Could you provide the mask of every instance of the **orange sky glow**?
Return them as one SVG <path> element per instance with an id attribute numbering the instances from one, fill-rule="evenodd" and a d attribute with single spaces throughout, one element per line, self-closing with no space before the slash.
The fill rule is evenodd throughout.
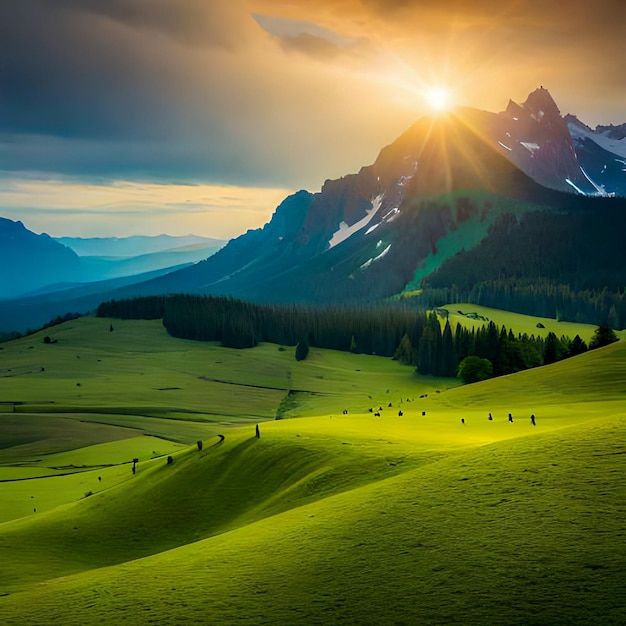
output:
<path id="1" fill-rule="evenodd" d="M 449 92 L 450 104 L 501 111 L 511 98 L 519 102 L 540 85 L 547 87 L 564 114 L 572 112 L 589 125 L 626 122 L 626 56 L 623 52 L 626 13 L 622 0 L 572 1 L 566 5 L 548 0 L 475 1 L 345 0 L 310 2 L 302 0 L 233 0 L 227 3 L 163 0 L 151 4 L 132 0 L 77 2 L 70 0 L 25 0 L 0 6 L 0 20 L 10 26 L 0 48 L 8 70 L 0 84 L 0 216 L 19 219 L 35 232 L 78 236 L 170 233 L 230 237 L 267 222 L 281 198 L 299 189 L 319 190 L 325 179 L 346 175 L 373 161 L 379 150 L 432 108 L 428 96 L 435 87 Z M 27 43 L 35 38 L 40 43 L 36 50 Z"/>

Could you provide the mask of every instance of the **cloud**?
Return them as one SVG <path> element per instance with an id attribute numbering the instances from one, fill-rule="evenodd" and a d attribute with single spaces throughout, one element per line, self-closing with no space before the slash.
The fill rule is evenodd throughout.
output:
<path id="1" fill-rule="evenodd" d="M 236 45 L 197 45 L 197 31 L 187 32 L 187 21 L 170 28 L 164 17 L 158 19 L 147 10 L 147 2 L 96 2 L 25 0 L 0 6 L 0 169 L 80 175 L 87 179 L 182 180 L 239 185 L 319 188 L 325 178 L 341 175 L 376 157 L 376 151 L 414 119 L 409 109 L 389 111 L 386 94 L 373 94 L 369 77 L 357 75 L 354 64 L 324 64 L 301 55 L 286 55 L 283 48 L 262 29 L 236 0 L 224 14 L 211 15 Z M 159 0 L 158 6 L 174 9 L 191 5 L 177 0 Z M 311 41 L 295 40 L 294 45 L 311 49 Z M 207 33 L 207 42 L 213 42 L 214 25 Z M 193 7 L 219 4 L 193 2 Z"/>
<path id="2" fill-rule="evenodd" d="M 353 45 L 356 40 L 344 36 L 332 30 L 308 21 L 296 20 L 274 16 L 253 14 L 253 17 L 260 26 L 269 33 L 283 39 L 297 38 L 303 35 L 328 42 L 336 47 L 343 47 Z"/>
<path id="3" fill-rule="evenodd" d="M 343 57 L 343 62 L 348 63 L 351 57 L 361 61 L 367 57 L 372 57 L 376 52 L 370 41 L 364 37 L 356 38 L 348 37 L 332 30 L 311 22 L 300 20 L 295 20 L 273 16 L 253 14 L 254 19 L 265 31 L 277 39 L 284 50 L 288 52 L 297 52 L 324 62 L 342 62 L 337 57 Z"/>
<path id="4" fill-rule="evenodd" d="M 140 184 L 118 181 L 107 184 L 85 184 L 79 180 L 63 179 L 35 179 L 31 176 L 0 177 L 0 204 L 3 208 L 3 217 L 23 221 L 28 229 L 57 236 L 100 236 L 138 233 L 145 234 L 186 234 L 190 232 L 226 239 L 236 236 L 248 228 L 259 227 L 269 221 L 272 211 L 288 193 L 287 189 L 239 187 L 210 185 Z"/>
<path id="5" fill-rule="evenodd" d="M 221 3 L 202 0 L 20 0 L 20 9 L 24 16 L 44 16 L 48 19 L 68 22 L 75 19 L 81 20 L 93 18 L 105 19 L 130 29 L 140 29 L 151 30 L 171 38 L 184 45 L 193 46 L 210 46 L 223 47 L 231 49 L 239 46 L 241 42 L 238 21 L 241 14 L 241 3 L 237 0 Z"/>
<path id="6" fill-rule="evenodd" d="M 268 0 L 18 0 L 0 3 L 0 169 L 20 178 L 27 172 L 43 177 L 74 176 L 86 181 L 181 181 L 256 188 L 319 189 L 324 179 L 345 175 L 374 160 L 380 147 L 389 143 L 424 112 L 422 93 L 429 84 L 442 82 L 452 86 L 461 104 L 494 110 L 504 109 L 509 97 L 520 100 L 541 83 L 550 89 L 562 110 L 576 113 L 589 124 L 625 121 L 626 61 L 622 44 L 626 23 L 622 0 L 594 0 L 592 12 L 587 1 L 571 0 L 564 11 L 561 3 L 532 0 L 421 1 L 339 0 L 317 2 Z"/>

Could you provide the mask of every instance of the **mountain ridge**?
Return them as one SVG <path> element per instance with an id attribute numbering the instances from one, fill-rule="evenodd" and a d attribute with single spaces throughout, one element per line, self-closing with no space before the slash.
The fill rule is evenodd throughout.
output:
<path id="1" fill-rule="evenodd" d="M 527 226 L 524 215 L 534 213 L 549 226 L 545 232 L 559 232 L 575 241 L 584 241 L 584 233 L 573 232 L 582 222 L 570 216 L 587 211 L 593 219 L 620 219 L 626 208 L 622 199 L 609 197 L 613 191 L 592 179 L 581 167 L 567 122 L 547 90 L 540 87 L 521 104 L 510 101 L 505 111 L 497 113 L 467 108 L 420 118 L 394 141 L 382 148 L 374 162 L 336 180 L 327 180 L 316 194 L 302 189 L 284 199 L 264 227 L 248 231 L 234 239 L 214 255 L 194 265 L 143 282 L 102 293 L 102 300 L 182 292 L 221 295 L 266 302 L 354 302 L 388 298 L 429 284 L 427 278 L 455 256 L 462 265 L 484 240 L 520 235 Z M 545 257 L 551 264 L 533 279 L 553 281 L 565 275 L 557 268 L 562 262 L 542 252 L 553 244 L 538 228 L 538 239 L 530 244 L 527 252 Z M 597 283 L 603 274 L 599 249 L 577 265 L 588 289 L 601 290 L 608 285 Z M 619 188 L 622 173 L 606 169 L 592 174 L 600 181 L 612 181 Z M 595 164 L 599 156 L 582 151 L 580 158 Z M 506 254 L 506 243 L 502 240 L 490 247 Z M 620 252 L 611 248 L 603 251 L 612 258 L 621 259 Z M 575 263 L 575 252 L 567 248 L 567 264 Z M 472 280 L 477 284 L 490 278 L 476 273 Z M 618 283 L 626 259 L 616 267 Z"/>

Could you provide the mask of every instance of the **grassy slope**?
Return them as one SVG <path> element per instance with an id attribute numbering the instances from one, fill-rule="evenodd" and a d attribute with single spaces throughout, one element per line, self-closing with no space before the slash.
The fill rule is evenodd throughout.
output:
<path id="1" fill-rule="evenodd" d="M 609 419 L 579 427 L 573 436 L 569 428 L 471 449 L 456 457 L 439 460 L 394 477 L 306 505 L 229 532 L 149 558 L 54 581 L 0 599 L 8 623 L 35 624 L 44 617 L 53 624 L 115 623 L 122 614 L 126 623 L 285 623 L 488 623 L 493 624 L 624 623 L 623 580 L 626 554 L 623 542 L 616 541 L 625 531 L 622 479 L 623 463 L 614 446 L 626 433 L 625 420 Z"/>
<path id="2" fill-rule="evenodd" d="M 472 319 L 457 313 L 460 309 L 464 314 L 473 313 L 486 317 L 500 327 L 505 326 L 507 330 L 512 329 L 515 334 L 520 333 L 544 337 L 550 332 L 554 332 L 558 338 L 564 335 L 573 339 L 577 333 L 587 344 L 593 336 L 596 326 L 588 324 L 569 322 L 560 322 L 554 319 L 531 316 L 511 312 L 468 303 L 449 304 L 442 308 L 449 310 L 449 319 L 454 328 L 458 322 L 469 328 L 484 326 L 489 322 Z M 626 331 L 616 331 L 618 337 L 626 340 Z M 545 328 L 538 328 L 537 323 L 542 323 Z"/>
<path id="3" fill-rule="evenodd" d="M 210 440 L 233 425 L 295 415 L 340 414 L 342 410 L 365 411 L 371 406 L 387 405 L 389 400 L 455 385 L 455 381 L 419 378 L 412 370 L 385 359 L 313 349 L 305 364 L 294 361 L 293 347 L 282 350 L 271 344 L 246 351 L 228 350 L 215 345 L 170 338 L 159 323 L 82 318 L 19 340 L 3 344 L 0 361 L 0 481 L 14 481 L 4 485 L 5 502 L 0 519 L 6 520 L 32 513 L 34 507 L 40 513 L 102 487 L 94 482 L 103 466 L 166 455 L 177 449 L 177 444 L 194 444 L 197 439 Z M 34 482 L 18 483 L 18 479 L 88 471 L 92 467 L 95 471 L 65 489 L 39 489 Z M 42 342 L 46 332 L 59 343 L 47 345 Z M 129 442 L 103 444 L 128 438 Z"/>
<path id="4" fill-rule="evenodd" d="M 176 416 L 208 423 L 215 421 L 229 423 L 274 418 L 278 407 L 290 389 L 304 391 L 302 402 L 314 393 L 317 412 L 342 411 L 346 402 L 368 406 L 370 394 L 382 402 L 385 384 L 391 391 L 420 393 L 441 385 L 455 385 L 454 381 L 416 378 L 411 370 L 374 357 L 313 349 L 305 367 L 295 361 L 292 347 L 280 352 L 274 344 L 263 344 L 252 350 L 228 350 L 216 345 L 170 338 L 158 321 L 112 321 L 115 331 L 109 332 L 110 320 L 83 318 L 4 345 L 0 353 L 0 411 L 13 411 L 12 402 L 27 402 L 15 407 L 18 412 L 50 411 L 90 413 L 90 409 L 105 413 Z M 47 346 L 41 342 L 46 334 L 59 341 Z"/>
<path id="5" fill-rule="evenodd" d="M 626 573 L 624 489 L 622 485 L 626 432 L 626 347 L 620 343 L 552 366 L 446 391 L 442 381 L 416 379 L 410 370 L 384 360 L 314 351 L 312 361 L 281 361 L 285 354 L 264 345 L 259 353 L 291 368 L 293 382 L 330 395 L 308 395 L 300 409 L 311 415 L 320 400 L 319 417 L 261 423 L 261 440 L 253 439 L 251 427 L 232 427 L 222 445 L 180 449 L 171 467 L 161 459 L 141 461 L 136 477 L 124 465 L 105 469 L 100 492 L 58 508 L 0 525 L 0 549 L 5 567 L 0 582 L 0 612 L 8 624 L 119 622 L 120 616 L 128 623 L 329 623 L 621 623 L 626 616 L 626 604 L 621 585 Z M 25 483 L 95 479 L 95 470 L 68 477 L 45 478 Z M 368 405 L 386 402 L 381 419 L 367 412 Z M 235 371 L 238 357 L 233 356 L 232 373 L 246 379 L 249 374 Z M 536 429 L 527 420 L 531 411 L 538 416 Z M 403 418 L 397 416 L 397 404 L 402 397 Z M 516 415 L 513 425 L 505 421 L 508 411 Z"/>
<path id="6" fill-rule="evenodd" d="M 462 190 L 447 195 L 430 198 L 431 202 L 446 204 L 450 206 L 456 219 L 458 219 L 458 210 L 456 204 L 457 200 L 470 200 L 477 209 L 479 214 L 468 219 L 461 220 L 456 226 L 454 230 L 448 231 L 445 236 L 436 242 L 436 251 L 430 254 L 418 264 L 411 282 L 406 285 L 402 293 L 407 294 L 419 288 L 423 279 L 440 267 L 444 261 L 452 258 L 461 251 L 468 250 L 478 245 L 488 234 L 490 228 L 503 212 L 513 213 L 519 217 L 529 211 L 536 210 L 537 206 L 486 192 Z M 488 203 L 496 206 L 500 209 L 487 211 L 483 214 L 484 207 Z"/>

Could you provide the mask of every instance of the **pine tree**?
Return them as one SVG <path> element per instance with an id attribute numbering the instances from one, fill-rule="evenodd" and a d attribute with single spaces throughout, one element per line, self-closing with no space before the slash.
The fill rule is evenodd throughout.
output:
<path id="1" fill-rule="evenodd" d="M 401 363 L 405 365 L 411 365 L 413 362 L 413 347 L 410 339 L 407 333 L 405 333 L 402 338 L 394 354 L 393 358 Z"/>
<path id="2" fill-rule="evenodd" d="M 559 340 L 553 332 L 549 332 L 545 342 L 544 355 L 544 363 L 547 364 L 555 363 L 562 358 L 563 348 Z"/>
<path id="3" fill-rule="evenodd" d="M 578 334 L 574 338 L 570 344 L 568 351 L 568 356 L 572 357 L 585 352 L 588 350 L 586 343 L 582 340 Z"/>
<path id="4" fill-rule="evenodd" d="M 618 339 L 615 334 L 613 330 L 607 325 L 601 325 L 594 331 L 594 335 L 590 342 L 589 347 L 590 350 L 606 346 L 619 340 Z"/>
<path id="5" fill-rule="evenodd" d="M 454 345 L 451 327 L 448 319 L 445 323 L 442 339 L 442 348 L 443 360 L 442 375 L 445 376 L 451 377 L 455 376 L 457 368 L 457 357 Z"/>
<path id="6" fill-rule="evenodd" d="M 307 338 L 303 337 L 297 344 L 295 353 L 295 357 L 297 361 L 301 361 L 307 358 L 309 351 L 309 343 Z"/>
<path id="7" fill-rule="evenodd" d="M 350 347 L 349 351 L 356 354 L 359 352 L 357 343 L 354 334 L 351 336 L 351 340 Z"/>

